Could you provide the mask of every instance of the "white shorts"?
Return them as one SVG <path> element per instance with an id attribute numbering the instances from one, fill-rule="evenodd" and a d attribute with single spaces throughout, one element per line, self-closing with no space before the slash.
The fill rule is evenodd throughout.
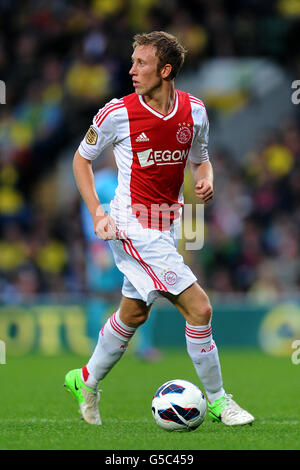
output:
<path id="1" fill-rule="evenodd" d="M 131 233 L 131 237 L 109 241 L 117 267 L 124 275 L 124 281 L 122 289 L 122 294 L 127 297 L 132 298 L 141 299 L 149 306 L 160 294 L 160 292 L 168 292 L 175 295 L 179 294 L 194 283 L 197 279 L 189 267 L 185 264 L 182 256 L 178 253 L 174 236 L 173 231 L 162 231 L 150 229 L 142 229 L 136 236 Z"/>

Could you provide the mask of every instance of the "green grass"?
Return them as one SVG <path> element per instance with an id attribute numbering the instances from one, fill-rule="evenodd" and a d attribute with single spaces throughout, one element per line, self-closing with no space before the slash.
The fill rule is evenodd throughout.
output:
<path id="1" fill-rule="evenodd" d="M 103 425 L 99 427 L 88 425 L 80 419 L 75 402 L 62 386 L 65 373 L 70 369 L 84 365 L 87 358 L 65 355 L 53 358 L 30 356 L 19 358 L 7 358 L 7 364 L 0 366 L 1 387 L 0 398 L 0 449 L 57 449 L 154 450 L 226 450 L 277 450 L 300 449 L 300 425 L 299 378 L 300 366 L 292 365 L 290 358 L 274 358 L 257 351 L 221 350 L 220 354 L 225 388 L 228 393 L 232 393 L 237 402 L 254 414 L 256 421 L 252 426 L 230 427 L 211 422 L 208 417 L 197 430 L 189 433 L 169 433 L 158 427 L 151 416 L 151 400 L 156 389 L 165 381 L 175 378 L 183 378 L 197 383 L 195 372 L 185 350 L 164 351 L 162 362 L 152 364 L 143 362 L 133 356 L 129 351 L 102 383 L 101 414 Z"/>

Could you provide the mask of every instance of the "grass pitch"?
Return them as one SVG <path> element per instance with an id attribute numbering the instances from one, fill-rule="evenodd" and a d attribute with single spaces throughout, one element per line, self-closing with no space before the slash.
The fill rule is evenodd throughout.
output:
<path id="1" fill-rule="evenodd" d="M 87 358 L 69 355 L 52 358 L 33 356 L 18 358 L 7 358 L 7 364 L 0 366 L 1 387 L 0 396 L 1 409 L 0 414 L 1 431 L 0 436 L 0 449 L 27 450 L 71 450 L 75 449 L 138 450 L 279 450 L 300 449 L 300 437 L 299 366 L 293 365 L 290 358 L 274 358 L 257 351 L 231 350 L 219 350 L 226 392 L 232 393 L 237 402 L 251 412 L 257 418 L 252 426 L 230 427 L 211 422 L 208 416 L 196 431 L 185 433 L 170 433 L 158 427 L 152 418 L 151 409 L 152 396 L 158 387 L 167 380 L 179 378 L 189 380 L 199 385 L 193 366 L 185 350 L 163 350 L 163 359 L 157 363 L 145 363 L 128 352 L 102 383 L 100 408 L 103 425 L 99 427 L 89 425 L 80 419 L 75 402 L 62 386 L 65 373 L 70 369 L 80 367 L 86 363 Z"/>

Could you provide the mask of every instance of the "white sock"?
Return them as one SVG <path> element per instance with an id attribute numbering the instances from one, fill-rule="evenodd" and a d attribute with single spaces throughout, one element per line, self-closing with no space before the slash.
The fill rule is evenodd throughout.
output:
<path id="1" fill-rule="evenodd" d="M 121 357 L 127 349 L 128 343 L 136 330 L 136 329 L 126 325 L 120 320 L 119 310 L 110 317 L 100 331 L 97 344 L 91 357 L 86 366 L 82 368 L 82 379 L 89 388 L 96 389 L 100 380 L 103 379 Z"/>
<path id="2" fill-rule="evenodd" d="M 220 363 L 217 348 L 213 340 L 211 324 L 203 326 L 192 326 L 186 323 L 186 340 L 188 353 L 192 360 L 198 376 L 203 384 L 209 402 L 212 403 L 217 399 L 221 398 L 225 393 L 223 386 Z"/>

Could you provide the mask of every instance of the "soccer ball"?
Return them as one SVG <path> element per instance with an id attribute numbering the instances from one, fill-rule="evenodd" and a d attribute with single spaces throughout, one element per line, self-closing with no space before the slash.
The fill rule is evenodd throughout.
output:
<path id="1" fill-rule="evenodd" d="M 166 382 L 157 389 L 152 401 L 152 411 L 154 419 L 159 426 L 169 431 L 189 431 L 198 428 L 204 420 L 206 413 L 207 406 L 205 397 L 201 390 L 195 385 L 185 380 L 179 379 Z"/>

